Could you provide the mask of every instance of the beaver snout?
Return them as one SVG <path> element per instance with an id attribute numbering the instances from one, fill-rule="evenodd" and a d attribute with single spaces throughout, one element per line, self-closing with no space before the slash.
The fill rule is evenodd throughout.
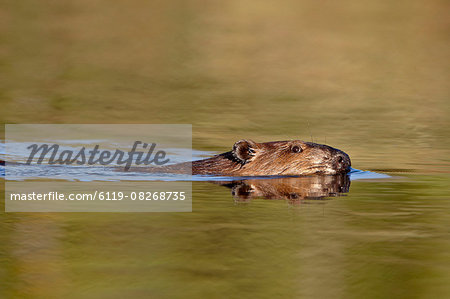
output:
<path id="1" fill-rule="evenodd" d="M 335 168 L 336 169 L 338 173 L 345 172 L 349 172 L 350 170 L 351 165 L 351 161 L 348 155 L 345 153 L 341 151 L 340 151 L 334 156 L 333 160 Z"/>

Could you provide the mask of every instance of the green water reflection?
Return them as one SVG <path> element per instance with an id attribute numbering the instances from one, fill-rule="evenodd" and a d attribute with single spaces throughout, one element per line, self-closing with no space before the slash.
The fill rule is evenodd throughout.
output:
<path id="1" fill-rule="evenodd" d="M 192 213 L 62 214 L 2 214 L 2 253 L 3 294 L 13 296 L 87 298 L 136 296 L 165 297 L 270 297 L 274 296 L 328 298 L 423 298 L 427 297 L 444 298 L 448 295 L 450 231 L 448 210 L 450 205 L 445 193 L 419 176 L 409 176 L 397 181 L 377 182 L 353 181 L 350 194 L 325 201 L 310 200 L 294 205 L 282 200 L 255 200 L 245 203 L 235 203 L 227 188 L 206 183 L 194 183 L 195 200 Z"/>

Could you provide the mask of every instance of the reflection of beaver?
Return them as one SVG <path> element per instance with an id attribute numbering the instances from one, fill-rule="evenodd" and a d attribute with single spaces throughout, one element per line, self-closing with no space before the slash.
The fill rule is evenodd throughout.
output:
<path id="1" fill-rule="evenodd" d="M 348 175 L 344 174 L 329 176 L 291 177 L 268 179 L 256 179 L 240 180 L 229 182 L 218 182 L 218 184 L 231 188 L 233 196 L 241 200 L 245 200 L 257 198 L 272 199 L 286 199 L 290 201 L 295 201 L 305 199 L 322 199 L 326 197 L 331 197 L 338 196 L 349 191 L 350 181 Z"/>
<path id="2" fill-rule="evenodd" d="M 284 176 L 295 175 L 309 175 L 318 174 L 331 175 L 341 173 L 346 173 L 350 170 L 351 162 L 349 156 L 345 153 L 337 149 L 324 145 L 308 142 L 304 142 L 299 140 L 258 143 L 247 140 L 242 140 L 235 143 L 231 151 L 217 155 L 208 159 L 200 160 L 192 162 L 192 174 L 236 176 L 265 176 L 280 175 Z M 181 172 L 181 168 L 191 166 L 185 163 L 161 167 L 159 171 L 170 172 Z"/>

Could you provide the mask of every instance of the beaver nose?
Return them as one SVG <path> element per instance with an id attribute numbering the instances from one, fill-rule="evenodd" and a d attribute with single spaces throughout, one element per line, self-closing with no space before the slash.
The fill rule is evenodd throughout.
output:
<path id="1" fill-rule="evenodd" d="M 336 155 L 335 160 L 336 166 L 339 170 L 343 170 L 348 171 L 350 170 L 351 163 L 350 159 L 348 155 L 342 152 Z"/>

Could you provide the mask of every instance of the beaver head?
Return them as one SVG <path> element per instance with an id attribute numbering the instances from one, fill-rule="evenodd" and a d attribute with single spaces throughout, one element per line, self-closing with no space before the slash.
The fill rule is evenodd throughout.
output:
<path id="1" fill-rule="evenodd" d="M 325 145 L 297 140 L 259 143 L 249 140 L 240 140 L 234 144 L 232 151 L 224 154 L 230 156 L 236 164 L 231 171 L 233 175 L 251 176 L 280 175 L 307 175 L 318 174 L 331 175 L 349 172 L 351 164 L 349 156 L 341 150 Z"/>

